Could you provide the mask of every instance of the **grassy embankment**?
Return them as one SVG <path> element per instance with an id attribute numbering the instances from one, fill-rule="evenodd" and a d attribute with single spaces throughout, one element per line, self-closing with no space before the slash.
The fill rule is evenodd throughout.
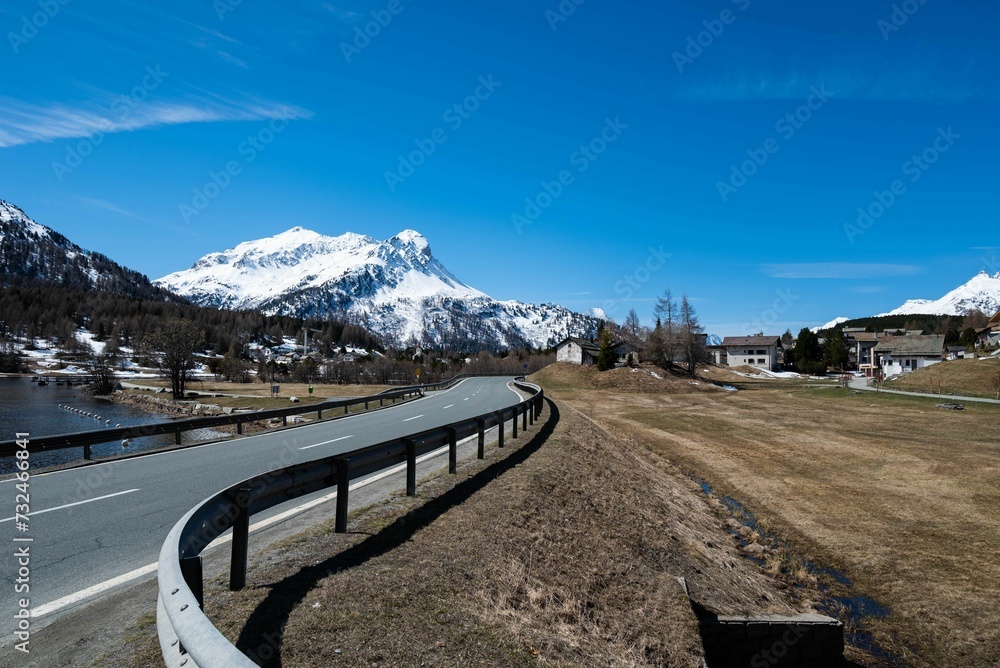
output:
<path id="1" fill-rule="evenodd" d="M 981 358 L 979 359 L 964 359 L 945 361 L 901 376 L 895 380 L 884 383 L 886 389 L 920 392 L 929 392 L 946 394 L 975 397 L 997 398 L 997 379 L 1000 374 L 1000 358 Z"/>

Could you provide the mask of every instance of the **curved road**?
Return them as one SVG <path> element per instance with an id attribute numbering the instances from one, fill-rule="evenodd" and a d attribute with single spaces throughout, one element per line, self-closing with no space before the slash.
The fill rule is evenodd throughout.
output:
<path id="1" fill-rule="evenodd" d="M 14 637 L 16 600 L 30 597 L 33 618 L 44 624 L 45 618 L 96 594 L 85 590 L 113 587 L 153 573 L 159 550 L 170 528 L 193 506 L 223 488 L 269 470 L 345 452 L 508 407 L 521 401 L 521 396 L 507 385 L 511 378 L 471 378 L 446 391 L 433 393 L 409 403 L 364 414 L 185 449 L 32 476 L 30 480 L 30 531 L 18 532 L 14 524 L 15 480 L 0 481 L 0 531 L 6 536 L 0 559 L 4 590 L 0 612 L 0 646 L 7 646 Z M 15 593 L 18 566 L 15 549 L 30 546 L 30 594 Z M 13 543 L 14 537 L 32 537 L 32 543 Z M 253 517 L 256 522 L 268 512 Z"/>

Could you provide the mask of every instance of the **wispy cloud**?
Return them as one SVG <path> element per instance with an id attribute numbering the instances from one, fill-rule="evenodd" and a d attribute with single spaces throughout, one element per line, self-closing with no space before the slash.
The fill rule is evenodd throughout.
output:
<path id="1" fill-rule="evenodd" d="M 767 264 L 761 265 L 761 271 L 772 278 L 795 279 L 868 279 L 904 276 L 916 274 L 922 271 L 920 267 L 912 265 L 890 264 L 835 263 L 794 263 L 790 264 Z"/>
<path id="2" fill-rule="evenodd" d="M 146 101 L 132 108 L 124 104 L 100 108 L 93 105 L 70 106 L 63 104 L 32 104 L 0 96 L 0 148 L 34 143 L 95 136 L 177 124 L 255 121 L 279 118 L 287 120 L 312 118 L 313 112 L 291 105 L 285 105 L 256 100 L 239 102 L 207 101 L 203 100 L 170 102 Z"/>
<path id="3" fill-rule="evenodd" d="M 217 55 L 224 61 L 238 66 L 244 69 L 250 70 L 246 62 L 227 52 L 222 50 L 218 50 Z"/>
<path id="4" fill-rule="evenodd" d="M 86 197 L 77 197 L 77 200 L 84 204 L 116 213 L 135 220 L 148 223 L 153 222 L 148 219 L 133 213 L 118 206 L 113 203 L 104 200 Z"/>
<path id="5" fill-rule="evenodd" d="M 338 19 L 347 22 L 354 22 L 360 15 L 358 12 L 351 10 L 344 9 L 331 3 L 323 3 L 323 8 Z"/>

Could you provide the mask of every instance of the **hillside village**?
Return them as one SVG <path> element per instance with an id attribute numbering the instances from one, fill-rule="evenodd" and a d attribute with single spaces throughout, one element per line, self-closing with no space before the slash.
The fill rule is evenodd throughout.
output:
<path id="1" fill-rule="evenodd" d="M 796 371 L 804 373 L 851 372 L 857 376 L 879 381 L 909 373 L 947 360 L 966 359 L 1000 355 L 1000 310 L 988 319 L 980 313 L 978 320 L 985 320 L 985 325 L 969 327 L 961 333 L 961 345 L 947 345 L 948 335 L 927 333 L 921 329 L 892 328 L 877 330 L 873 327 L 838 327 L 818 334 L 804 330 L 794 339 L 789 331 L 782 335 L 725 336 L 719 344 L 708 345 L 705 333 L 695 333 L 696 347 L 705 356 L 699 361 L 739 370 L 778 375 Z M 686 359 L 683 354 L 665 364 L 651 350 L 651 340 L 665 335 L 656 331 L 645 331 L 641 339 L 627 338 L 611 343 L 616 366 L 634 366 L 642 360 L 667 366 Z M 596 367 L 603 348 L 600 340 L 569 337 L 555 347 L 556 361 Z M 801 368 L 811 346 L 816 367 Z M 689 336 L 685 331 L 676 335 L 679 341 Z"/>

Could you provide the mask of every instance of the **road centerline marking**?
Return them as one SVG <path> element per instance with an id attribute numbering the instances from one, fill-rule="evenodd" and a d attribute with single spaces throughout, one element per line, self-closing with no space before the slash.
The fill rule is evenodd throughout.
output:
<path id="1" fill-rule="evenodd" d="M 313 448 L 349 439 L 354 437 L 354 435 L 349 435 L 311 445 L 299 448 L 300 450 L 304 450 Z"/>
<path id="2" fill-rule="evenodd" d="M 403 422 L 407 422 L 415 420 L 424 417 L 424 415 L 419 415 L 410 418 L 404 419 Z"/>
<path id="3" fill-rule="evenodd" d="M 31 512 L 26 515 L 30 517 L 72 507 L 94 502 L 135 492 L 140 491 L 139 488 L 135 488 L 86 500 L 63 505 L 43 510 Z M 0 523 L 14 521 L 15 517 L 0 519 Z"/>
<path id="4" fill-rule="evenodd" d="M 152 563 L 56 600 L 36 607 L 31 610 L 31 618 L 38 618 L 51 614 L 71 605 L 81 602 L 118 586 L 156 572 L 158 563 Z M 253 524 L 249 528 L 251 533 L 284 520 L 294 515 L 336 498 L 338 493 L 334 491 L 318 499 L 313 500 Z M 348 485 L 350 491 L 362 488 L 406 469 L 406 464 L 401 464 L 374 475 Z M 232 534 L 229 533 L 218 538 L 206 547 L 203 552 L 215 548 L 232 540 Z M 449 451 L 446 446 L 417 458 L 418 464 Z M 460 441 L 459 446 L 472 441 L 477 436 L 471 436 Z"/>

